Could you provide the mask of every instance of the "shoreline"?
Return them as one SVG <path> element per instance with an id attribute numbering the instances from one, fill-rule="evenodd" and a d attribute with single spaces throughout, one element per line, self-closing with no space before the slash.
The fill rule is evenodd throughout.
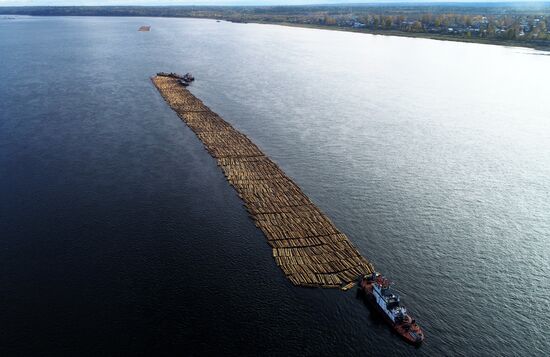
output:
<path id="1" fill-rule="evenodd" d="M 366 29 L 359 29 L 340 27 L 327 26 L 293 23 L 269 22 L 256 22 L 252 21 L 248 22 L 238 22 L 227 20 L 222 20 L 225 21 L 234 23 L 251 24 L 257 24 L 276 25 L 290 27 L 314 29 L 356 33 L 375 35 L 427 39 L 452 42 L 471 43 L 478 44 L 491 45 L 509 47 L 517 47 L 528 48 L 540 51 L 550 52 L 550 45 L 545 45 L 541 46 L 533 43 L 526 43 L 522 41 L 516 41 L 482 40 L 477 39 L 459 38 L 451 36 L 439 35 L 434 35 L 426 33 L 409 33 L 405 32 L 388 30 L 386 31 L 373 31 Z M 196 17 L 188 17 L 191 18 L 198 18 Z"/>

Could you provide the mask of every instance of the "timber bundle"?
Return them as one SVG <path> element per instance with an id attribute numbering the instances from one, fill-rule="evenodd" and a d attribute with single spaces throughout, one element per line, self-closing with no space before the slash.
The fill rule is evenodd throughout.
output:
<path id="1" fill-rule="evenodd" d="M 179 83 L 178 78 L 168 75 L 157 75 L 151 79 L 164 99 L 178 115 L 195 133 L 203 143 L 206 149 L 217 161 L 229 182 L 236 190 L 256 224 L 264 233 L 272 249 L 273 257 L 286 276 L 293 284 L 303 286 L 341 288 L 346 290 L 353 286 L 358 276 L 374 272 L 374 268 L 355 248 L 345 234 L 341 233 L 334 225 L 310 200 L 294 182 L 245 135 L 239 132 L 205 105 L 189 91 Z"/>

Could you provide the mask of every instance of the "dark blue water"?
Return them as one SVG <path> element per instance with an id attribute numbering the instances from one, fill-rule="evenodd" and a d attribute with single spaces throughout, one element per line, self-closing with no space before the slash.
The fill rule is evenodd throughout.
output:
<path id="1" fill-rule="evenodd" d="M 126 18 L 24 18 L 0 21 L 0 349 L 3 355 L 206 355 L 546 355 L 550 347 L 548 300 L 550 285 L 550 109 L 547 105 L 550 59 L 531 50 L 268 26 L 221 23 L 205 20 Z M 355 292 L 294 288 L 275 265 L 265 238 L 248 217 L 242 204 L 200 142 L 163 101 L 147 78 L 160 70 L 195 73 L 192 91 L 263 148 L 335 222 L 376 266 L 393 279 L 404 300 L 426 331 L 427 341 L 419 350 L 405 344 L 371 313 Z M 136 32 L 145 23 L 153 26 L 150 33 Z"/>

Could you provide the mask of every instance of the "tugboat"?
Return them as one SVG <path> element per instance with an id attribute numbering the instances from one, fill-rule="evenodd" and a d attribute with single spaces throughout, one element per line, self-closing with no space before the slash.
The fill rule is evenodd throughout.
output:
<path id="1" fill-rule="evenodd" d="M 406 308 L 400 305 L 400 297 L 389 289 L 390 281 L 375 271 L 374 274 L 366 275 L 361 278 L 360 285 L 361 290 L 365 293 L 368 301 L 382 314 L 393 329 L 396 332 L 409 343 L 416 345 L 420 345 L 424 339 L 424 334 L 421 328 L 411 316 L 407 313 Z"/>
<path id="2" fill-rule="evenodd" d="M 182 80 L 188 83 L 194 81 L 195 79 L 193 75 L 189 73 L 186 73 L 182 78 Z"/>

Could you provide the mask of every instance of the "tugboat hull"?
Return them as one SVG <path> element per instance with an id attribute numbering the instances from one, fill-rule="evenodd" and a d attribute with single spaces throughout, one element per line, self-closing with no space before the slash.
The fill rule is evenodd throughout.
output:
<path id="1" fill-rule="evenodd" d="M 375 281 L 369 281 L 362 279 L 360 286 L 361 290 L 365 293 L 365 298 L 370 305 L 377 311 L 392 328 L 400 336 L 407 342 L 418 347 L 424 341 L 424 333 L 420 327 L 412 317 L 407 314 L 398 320 L 393 320 L 388 314 L 388 310 L 383 308 L 377 300 L 375 294 L 374 287 Z"/>

